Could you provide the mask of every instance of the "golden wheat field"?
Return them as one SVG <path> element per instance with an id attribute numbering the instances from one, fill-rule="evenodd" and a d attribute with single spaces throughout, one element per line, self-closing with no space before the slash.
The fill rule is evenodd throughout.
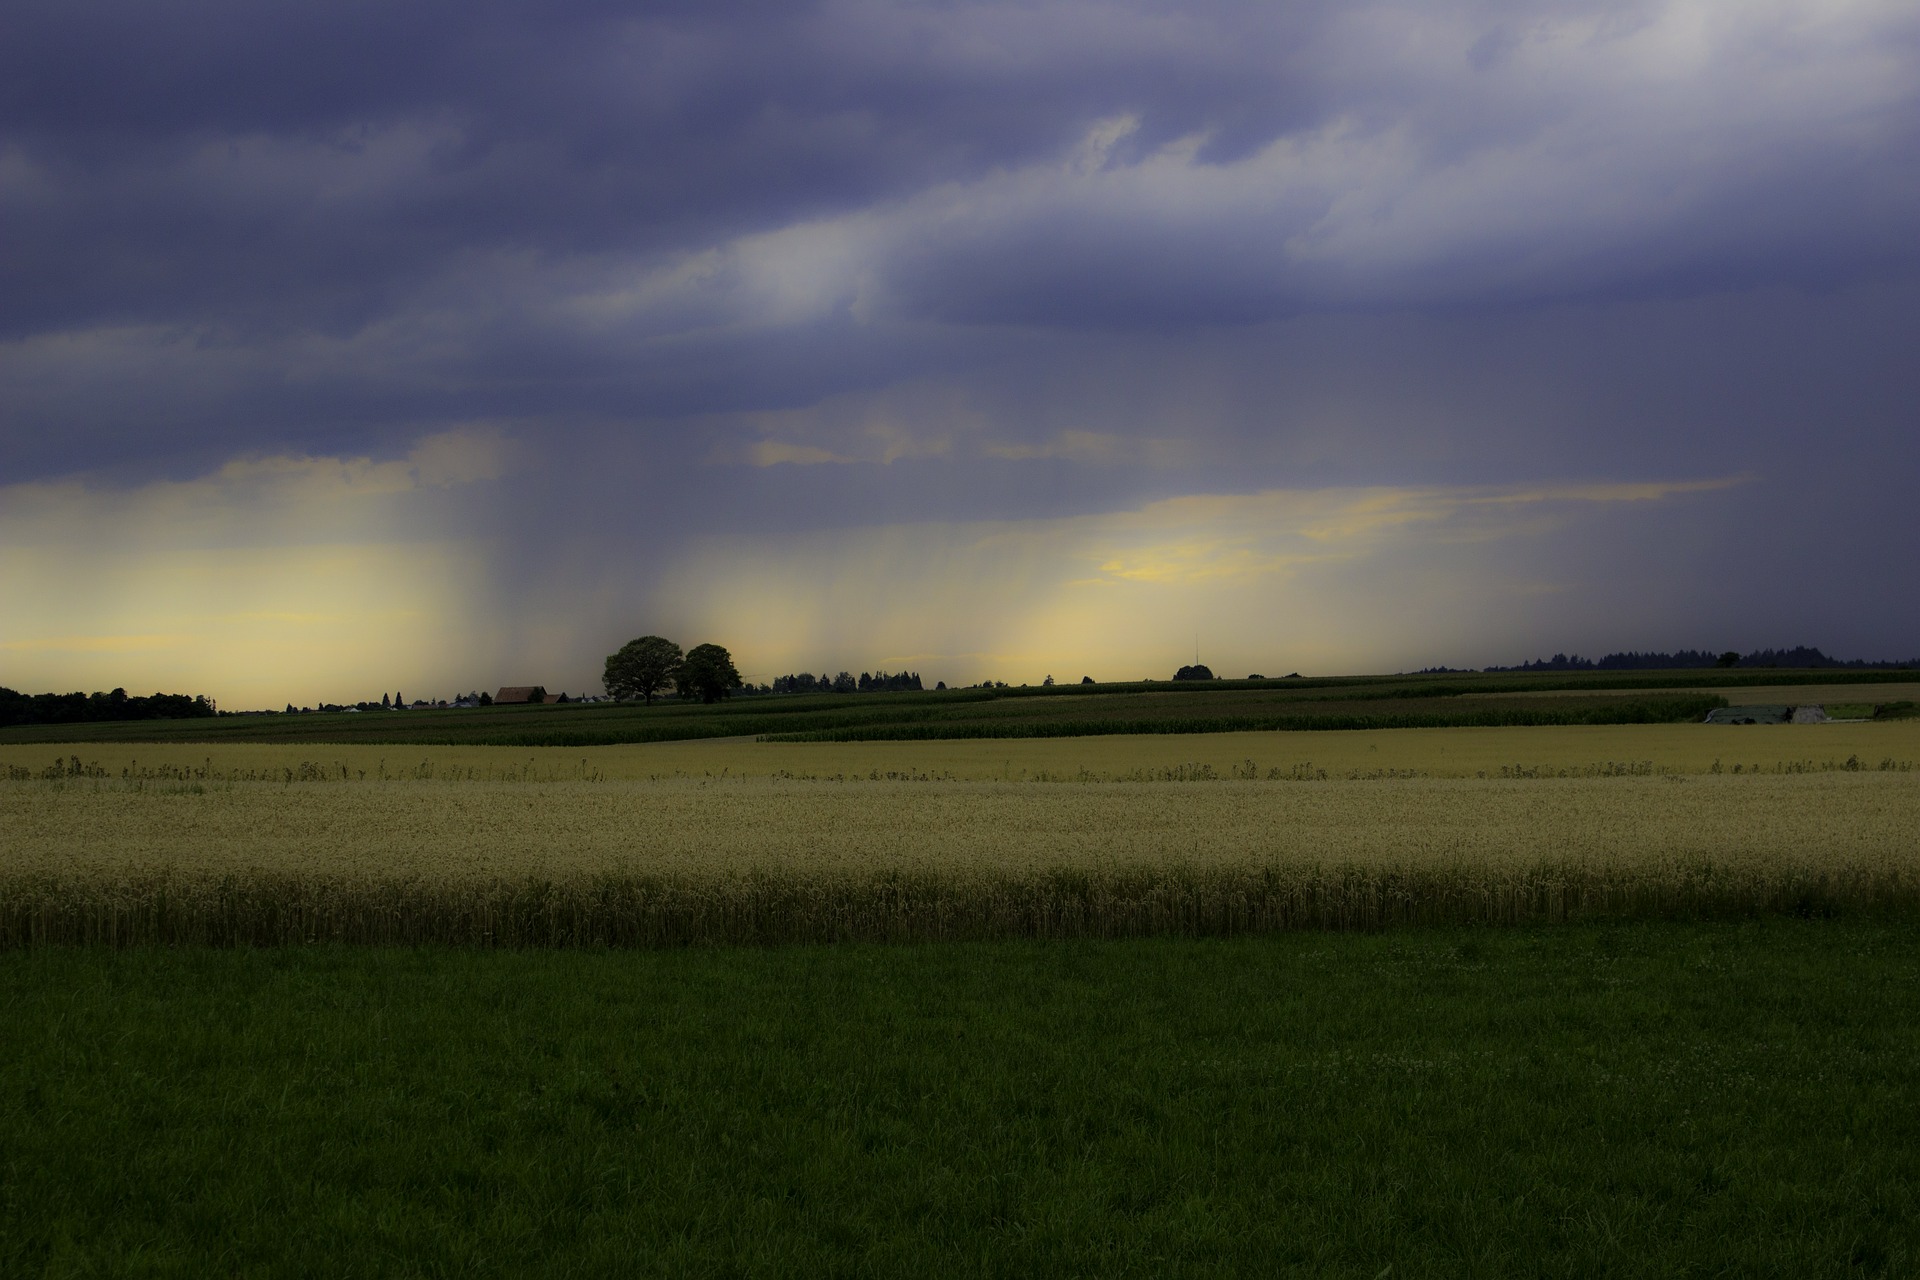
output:
<path id="1" fill-rule="evenodd" d="M 1909 910 L 1920 903 L 1920 774 L 1911 724 L 1786 727 L 1643 726 L 1161 738 L 857 744 L 697 744 L 543 752 L 498 748 L 8 748 L 0 762 L 0 945 L 75 943 L 602 945 L 1241 932 L 1422 922 L 1511 922 L 1598 914 L 1738 914 L 1758 911 Z"/>

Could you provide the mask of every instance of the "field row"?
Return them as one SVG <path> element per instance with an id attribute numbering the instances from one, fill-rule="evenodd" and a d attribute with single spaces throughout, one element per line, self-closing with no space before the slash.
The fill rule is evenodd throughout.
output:
<path id="1" fill-rule="evenodd" d="M 682 777 L 999 780 L 1146 781 L 1222 777 L 1303 780 L 1397 777 L 1607 776 L 1624 773 L 1798 772 L 1832 770 L 1912 770 L 1920 759 L 1920 721 L 1789 726 L 1631 725 L 1380 730 L 1365 732 L 1249 732 L 1184 736 L 1150 735 L 1055 739 L 839 743 L 773 743 L 734 739 L 576 748 L 241 743 L 61 743 L 0 745 L 0 778 L 33 778 L 52 774 L 186 780 L 381 780 L 397 778 L 473 781 L 649 780 Z"/>

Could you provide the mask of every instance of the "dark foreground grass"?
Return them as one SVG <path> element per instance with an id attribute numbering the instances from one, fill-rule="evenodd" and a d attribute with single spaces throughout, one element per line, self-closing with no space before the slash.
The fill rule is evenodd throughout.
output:
<path id="1" fill-rule="evenodd" d="M 44 950 L 0 955 L 0 1272 L 9 1275 L 815 1274 L 1806 1275 L 1912 1275 L 1920 1260 L 1920 932 L 1912 923 L 1771 920 L 1180 941 L 619 952 Z"/>

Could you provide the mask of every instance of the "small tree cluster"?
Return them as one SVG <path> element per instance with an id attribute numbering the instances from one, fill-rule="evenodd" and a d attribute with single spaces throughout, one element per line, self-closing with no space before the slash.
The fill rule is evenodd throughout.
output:
<path id="1" fill-rule="evenodd" d="M 629 642 L 606 660 L 604 684 L 609 696 L 622 700 L 640 698 L 650 704 L 655 696 L 671 686 L 682 698 L 698 698 L 705 703 L 714 703 L 742 687 L 742 680 L 727 649 L 715 643 L 701 644 L 683 653 L 678 643 L 651 634 Z"/>

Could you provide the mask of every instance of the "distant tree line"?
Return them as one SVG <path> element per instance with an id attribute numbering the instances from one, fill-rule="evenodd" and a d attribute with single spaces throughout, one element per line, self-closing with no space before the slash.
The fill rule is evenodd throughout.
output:
<path id="1" fill-rule="evenodd" d="M 145 697 L 129 696 L 123 687 L 108 692 L 27 695 L 0 686 L 0 726 L 213 717 L 217 706 L 205 696 L 157 693 Z"/>
<path id="2" fill-rule="evenodd" d="M 922 677 L 914 672 L 888 673 L 883 670 L 873 673 L 862 672 L 857 677 L 844 670 L 834 677 L 823 673 L 817 676 L 805 673 L 784 675 L 775 678 L 772 685 L 772 693 L 851 693 L 909 691 L 923 691 Z"/>
<path id="3" fill-rule="evenodd" d="M 1608 654 L 1597 660 L 1563 654 L 1510 667 L 1489 666 L 1483 669 L 1490 672 L 1516 672 L 1599 670 L 1651 670 L 1741 667 L 1828 668 L 1902 667 L 1920 665 L 1920 661 L 1896 662 L 1873 662 L 1832 658 L 1817 648 L 1801 646 L 1788 649 L 1762 649 L 1743 655 L 1735 651 L 1713 652 L 1687 649 L 1672 653 L 1632 651 Z"/>

